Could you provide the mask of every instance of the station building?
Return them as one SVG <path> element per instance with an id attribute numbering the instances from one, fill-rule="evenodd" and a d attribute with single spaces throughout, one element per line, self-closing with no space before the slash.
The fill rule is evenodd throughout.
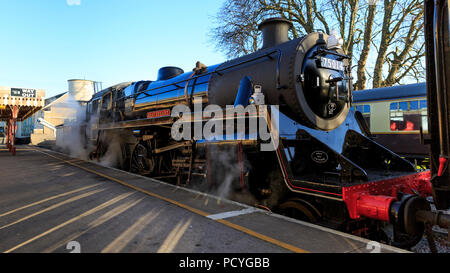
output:
<path id="1" fill-rule="evenodd" d="M 32 116 L 43 108 L 45 103 L 45 90 L 39 89 L 8 87 L 0 86 L 0 144 L 6 144 L 12 153 L 15 154 L 15 149 L 16 139 L 20 140 L 25 138 L 23 137 L 30 134 L 33 127 L 33 123 Z"/>
<path id="2" fill-rule="evenodd" d="M 17 118 L 15 122 L 17 130 L 15 132 L 15 144 L 28 144 L 48 146 L 53 146 L 56 141 L 57 128 L 65 123 L 82 118 L 85 113 L 85 106 L 87 101 L 89 101 L 97 90 L 101 90 L 101 83 L 88 80 L 73 79 L 68 81 L 68 91 L 49 98 L 45 98 L 45 90 L 39 89 L 20 88 L 10 87 L 0 87 L 0 144 L 6 144 L 8 123 L 12 116 L 14 106 L 18 107 Z"/>
<path id="3" fill-rule="evenodd" d="M 85 105 L 92 97 L 96 91 L 98 83 L 93 81 L 76 79 L 68 81 L 68 91 L 46 99 L 45 102 L 45 106 L 33 117 L 36 122 L 34 124 L 34 129 L 31 135 L 31 145 L 52 146 L 56 144 L 56 140 L 57 128 L 65 123 L 82 118 L 85 113 Z"/>

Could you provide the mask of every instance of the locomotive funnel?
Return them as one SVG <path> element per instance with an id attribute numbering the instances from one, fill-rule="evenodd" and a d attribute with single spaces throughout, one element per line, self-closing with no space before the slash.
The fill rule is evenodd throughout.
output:
<path id="1" fill-rule="evenodd" d="M 263 35 L 263 45 L 262 49 L 270 48 L 289 41 L 288 32 L 293 25 L 289 20 L 281 18 L 272 18 L 263 21 L 257 28 L 262 31 Z"/>

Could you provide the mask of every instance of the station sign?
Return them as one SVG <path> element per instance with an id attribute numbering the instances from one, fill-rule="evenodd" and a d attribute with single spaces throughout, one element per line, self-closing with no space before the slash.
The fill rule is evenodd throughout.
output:
<path id="1" fill-rule="evenodd" d="M 34 98 L 36 97 L 36 90 L 34 89 L 27 89 L 15 88 L 11 88 L 11 96 L 17 97 Z"/>

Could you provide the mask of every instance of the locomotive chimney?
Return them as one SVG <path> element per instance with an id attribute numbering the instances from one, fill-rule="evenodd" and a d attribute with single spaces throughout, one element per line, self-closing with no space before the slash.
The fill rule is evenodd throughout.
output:
<path id="1" fill-rule="evenodd" d="M 293 25 L 289 20 L 282 18 L 272 18 L 263 21 L 257 28 L 262 31 L 263 39 L 263 45 L 262 49 L 270 48 L 289 41 L 288 32 Z"/>

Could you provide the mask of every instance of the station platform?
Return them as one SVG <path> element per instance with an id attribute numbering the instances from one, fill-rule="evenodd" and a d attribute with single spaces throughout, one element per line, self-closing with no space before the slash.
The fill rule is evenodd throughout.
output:
<path id="1" fill-rule="evenodd" d="M 318 253 L 363 253 L 370 252 L 397 253 L 406 251 L 382 244 L 375 244 L 365 239 L 296 220 L 228 200 L 125 172 L 67 156 L 56 152 L 32 146 L 18 146 L 16 156 L 12 157 L 4 146 L 0 146 L 0 253 L 69 253 L 76 248 L 83 253 L 110 253 L 114 252 L 135 253 Z"/>

